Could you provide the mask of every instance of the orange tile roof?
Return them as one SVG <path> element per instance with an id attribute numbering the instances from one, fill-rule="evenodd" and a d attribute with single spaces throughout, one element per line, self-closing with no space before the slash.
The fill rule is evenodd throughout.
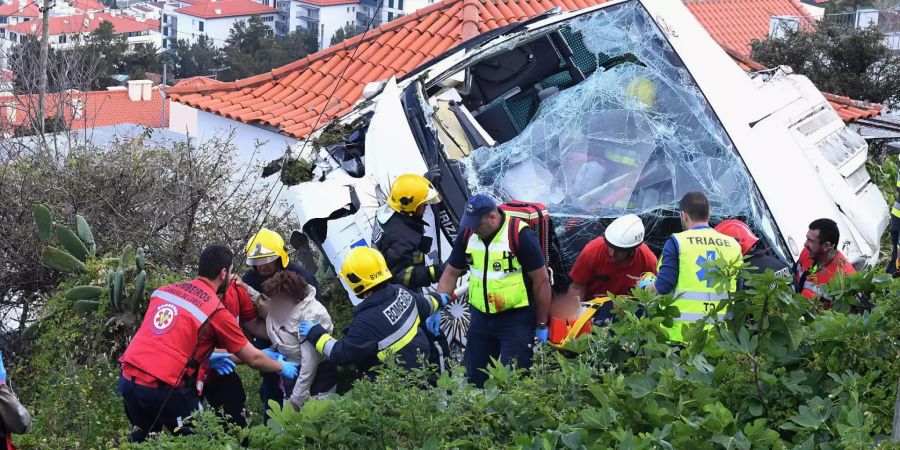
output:
<path id="1" fill-rule="evenodd" d="M 31 0 L 24 0 L 20 1 L 13 1 L 0 4 L 0 16 L 9 17 L 9 16 L 22 17 L 38 17 L 40 14 L 39 8 L 35 2 Z"/>
<path id="2" fill-rule="evenodd" d="M 203 76 L 195 76 L 177 80 L 173 87 L 192 86 L 210 84 L 219 84 L 224 82 L 219 81 L 215 79 Z"/>
<path id="3" fill-rule="evenodd" d="M 745 55 L 750 55 L 750 43 L 755 39 L 764 40 L 768 35 L 771 16 L 792 16 L 799 17 L 811 22 L 808 11 L 796 0 L 693 0 L 684 3 L 710 35 L 721 45 L 735 50 Z"/>
<path id="4" fill-rule="evenodd" d="M 159 20 L 139 20 L 129 16 L 115 15 L 104 13 L 94 13 L 65 16 L 57 16 L 49 18 L 49 35 L 89 33 L 98 28 L 103 21 L 111 22 L 117 34 L 133 32 L 159 30 Z M 12 25 L 4 26 L 7 30 L 21 34 L 40 35 L 42 28 L 42 22 L 33 20 Z"/>
<path id="5" fill-rule="evenodd" d="M 346 114 L 361 97 L 363 88 L 367 83 L 405 74 L 445 51 L 481 33 L 532 17 L 556 7 L 566 10 L 580 9 L 600 4 L 605 0 L 444 0 L 324 50 L 272 71 L 234 82 L 174 87 L 166 90 L 174 101 L 247 123 L 259 123 L 279 128 L 285 134 L 300 138 L 325 125 L 332 119 Z M 324 116 L 317 120 L 324 109 Z"/>
<path id="6" fill-rule="evenodd" d="M 102 11 L 107 8 L 101 2 L 94 0 L 70 0 L 70 5 L 74 8 L 83 12 L 91 12 Z"/>
<path id="7" fill-rule="evenodd" d="M 134 124 L 152 127 L 168 126 L 168 116 L 163 122 L 162 113 L 162 98 L 158 87 L 153 87 L 150 100 L 133 101 L 129 98 L 127 90 L 78 92 L 62 94 L 47 94 L 47 116 L 53 116 L 64 110 L 66 122 L 73 129 L 81 129 L 123 124 Z M 0 128 L 6 128 L 12 125 L 24 125 L 36 114 L 38 100 L 36 95 L 23 95 L 17 96 L 7 95 L 0 97 Z M 81 101 L 82 115 L 74 117 L 72 103 L 77 100 Z M 16 110 L 13 121 L 8 120 L 7 107 L 12 107 Z"/>
<path id="8" fill-rule="evenodd" d="M 277 9 L 258 3 L 252 0 L 218 0 L 214 1 L 197 2 L 188 6 L 176 9 L 175 11 L 181 13 L 196 17 L 208 19 L 263 14 L 276 13 Z"/>
<path id="9" fill-rule="evenodd" d="M 309 4 L 322 7 L 329 6 L 333 6 L 351 4 L 358 4 L 360 0 L 297 0 L 302 3 Z"/>

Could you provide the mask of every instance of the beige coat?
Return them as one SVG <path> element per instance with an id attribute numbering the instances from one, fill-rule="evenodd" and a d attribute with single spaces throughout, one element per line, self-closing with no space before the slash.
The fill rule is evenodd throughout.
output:
<path id="1" fill-rule="evenodd" d="M 325 307 L 315 299 L 316 289 L 309 285 L 309 291 L 306 298 L 291 308 L 286 315 L 280 316 L 270 306 L 266 320 L 266 330 L 275 350 L 284 355 L 286 359 L 299 365 L 299 372 L 290 395 L 289 400 L 295 407 L 300 408 L 310 396 L 310 387 L 316 374 L 317 368 L 324 357 L 319 354 L 312 343 L 305 341 L 301 342 L 298 333 L 300 321 L 317 321 L 328 333 L 333 333 L 333 323 Z"/>

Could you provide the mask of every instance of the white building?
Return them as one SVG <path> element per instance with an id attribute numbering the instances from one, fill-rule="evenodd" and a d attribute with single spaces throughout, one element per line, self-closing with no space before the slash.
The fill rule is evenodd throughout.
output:
<path id="1" fill-rule="evenodd" d="M 6 0 L 0 4 L 0 25 L 15 24 L 32 20 L 37 20 L 41 14 L 35 2 L 27 0 Z"/>
<path id="2" fill-rule="evenodd" d="M 433 4 L 440 0 L 360 0 L 359 7 L 359 13 L 357 17 L 357 26 L 361 29 L 365 29 L 371 21 L 371 28 L 377 27 L 383 23 L 392 21 L 397 18 L 414 12 L 420 9 Z"/>
<path id="3" fill-rule="evenodd" d="M 238 22 L 247 21 L 254 16 L 260 16 L 263 22 L 269 26 L 274 34 L 277 11 L 272 5 L 275 0 L 262 0 L 258 2 L 251 0 L 180 0 L 166 3 L 162 16 L 163 48 L 169 48 L 175 40 L 185 40 L 191 43 L 196 42 L 201 35 L 210 38 L 215 46 L 223 47 L 234 25 Z"/>
<path id="4" fill-rule="evenodd" d="M 162 46 L 162 38 L 159 32 L 160 25 L 158 21 L 131 17 L 118 14 L 102 13 L 87 13 L 67 16 L 54 16 L 49 19 L 49 25 L 50 45 L 54 48 L 66 48 L 71 47 L 82 40 L 93 31 L 100 27 L 102 22 L 110 22 L 113 26 L 116 34 L 126 36 L 129 50 L 133 49 L 138 44 L 151 44 L 158 48 Z M 42 23 L 36 19 L 30 21 L 7 25 L 0 27 L 0 39 L 4 48 L 8 48 L 11 44 L 24 42 L 28 36 L 40 37 L 42 32 Z"/>
<path id="5" fill-rule="evenodd" d="M 141 2 L 139 3 L 134 3 L 127 8 L 122 10 L 122 13 L 134 17 L 155 20 L 161 20 L 162 16 L 162 12 L 166 2 Z"/>
<path id="6" fill-rule="evenodd" d="M 332 38 L 337 31 L 346 26 L 357 26 L 358 0 L 292 0 L 288 1 L 279 1 L 280 4 L 289 3 L 290 8 L 289 15 L 289 31 L 307 30 L 317 35 L 320 50 L 329 46 Z"/>

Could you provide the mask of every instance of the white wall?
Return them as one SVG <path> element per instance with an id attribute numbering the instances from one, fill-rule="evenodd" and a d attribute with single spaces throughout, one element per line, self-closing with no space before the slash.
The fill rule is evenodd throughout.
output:
<path id="1" fill-rule="evenodd" d="M 332 38 L 337 30 L 349 24 L 356 25 L 356 15 L 357 5 L 350 5 L 339 5 L 324 7 L 320 8 L 319 39 L 319 49 L 321 50 L 330 46 Z"/>
<path id="2" fill-rule="evenodd" d="M 252 125 L 230 119 L 175 102 L 169 101 L 169 130 L 176 133 L 189 135 L 203 141 L 215 137 L 225 139 L 233 132 L 232 142 L 239 150 L 239 157 L 242 163 L 265 164 L 274 159 L 281 157 L 289 146 L 297 142 L 296 139 Z M 254 152 L 258 141 L 261 146 L 254 157 Z"/>
<path id="3" fill-rule="evenodd" d="M 168 36 L 180 40 L 186 40 L 190 43 L 196 42 L 200 36 L 204 35 L 212 39 L 213 43 L 216 47 L 224 47 L 227 39 L 234 24 L 240 21 L 248 21 L 251 16 L 220 17 L 221 18 L 206 19 L 192 16 L 179 12 L 173 10 L 169 10 L 167 4 L 167 9 L 164 14 L 174 17 L 176 21 L 175 31 L 170 31 Z M 276 13 L 262 15 L 261 17 L 272 17 L 272 21 L 263 22 L 270 27 L 274 34 L 275 19 Z M 204 23 L 204 27 L 203 31 L 198 30 L 200 21 Z M 173 28 L 171 23 L 164 23 L 162 27 L 167 27 Z"/>

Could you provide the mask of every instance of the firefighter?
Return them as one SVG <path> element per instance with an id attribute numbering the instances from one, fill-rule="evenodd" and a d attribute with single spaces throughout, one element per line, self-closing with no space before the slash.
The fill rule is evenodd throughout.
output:
<path id="1" fill-rule="evenodd" d="M 676 299 L 673 305 L 679 308 L 680 317 L 676 319 L 673 327 L 668 328 L 669 338 L 675 342 L 683 341 L 682 330 L 683 323 L 696 321 L 706 316 L 708 311 L 718 308 L 719 302 L 727 297 L 728 293 L 717 294 L 704 264 L 708 261 L 724 258 L 728 262 L 742 258 L 741 247 L 735 239 L 718 232 L 709 226 L 710 208 L 707 197 L 702 192 L 689 192 L 680 200 L 680 215 L 683 231 L 672 235 L 664 245 L 656 280 L 648 286 L 649 290 L 664 294 L 676 294 Z M 723 320 L 725 311 L 717 311 L 719 320 Z M 732 280 L 730 290 L 734 291 L 736 287 L 736 280 Z"/>
<path id="2" fill-rule="evenodd" d="M 888 267 L 887 272 L 892 274 L 896 277 L 900 276 L 900 170 L 898 170 L 896 185 L 896 192 L 894 202 L 891 209 L 890 232 L 890 237 L 892 250 L 891 257 L 888 263 Z"/>
<path id="3" fill-rule="evenodd" d="M 387 203 L 378 210 L 373 233 L 373 245 L 382 253 L 393 276 L 392 281 L 418 292 L 438 281 L 442 272 L 441 264 L 426 265 L 425 254 L 431 250 L 433 240 L 425 235 L 426 223 L 423 218 L 427 205 L 440 201 L 438 195 L 428 178 L 413 174 L 399 175 L 393 184 Z M 444 355 L 449 354 L 449 345 L 440 327 L 441 315 L 439 311 L 424 322 L 431 347 L 431 362 L 444 371 Z"/>
<path id="4" fill-rule="evenodd" d="M 745 257 L 749 265 L 748 271 L 752 273 L 762 273 L 767 270 L 771 270 L 778 276 L 791 277 L 791 269 L 789 265 L 769 254 L 757 245 L 760 240 L 744 222 L 734 219 L 730 219 L 722 222 L 714 228 L 715 230 L 736 240 L 740 246 L 742 253 Z M 743 289 L 742 283 L 740 283 L 739 289 Z"/>
<path id="5" fill-rule="evenodd" d="M 234 318 L 223 305 L 218 296 L 223 293 L 231 276 L 233 254 L 227 246 L 212 245 L 205 248 L 200 255 L 196 279 L 161 287 L 151 294 L 149 305 L 142 324 L 120 359 L 123 371 L 118 383 L 118 391 L 123 397 L 126 415 L 135 429 L 130 437 L 132 442 L 142 442 L 148 433 L 161 431 L 163 426 L 174 432 L 189 433 L 182 421 L 200 407 L 200 397 L 205 371 L 212 369 L 225 373 L 234 366 L 227 353 L 217 353 L 215 359 L 210 358 L 215 348 L 223 348 L 250 366 L 263 372 L 275 372 L 289 378 L 297 377 L 297 365 L 289 362 L 272 360 L 249 343 Z"/>
<path id="6" fill-rule="evenodd" d="M 429 351 L 429 344 L 420 323 L 447 304 L 450 296 L 444 295 L 424 296 L 399 285 L 390 283 L 392 275 L 382 254 L 377 250 L 366 247 L 356 247 L 351 250 L 343 263 L 340 275 L 357 296 L 363 299 L 354 309 L 354 316 L 342 339 L 336 340 L 316 321 L 302 321 L 298 331 L 301 341 L 308 340 L 313 343 L 317 351 L 337 365 L 352 364 L 369 376 L 373 375 L 372 369 L 392 353 L 397 354 L 403 367 L 410 370 L 417 368 L 420 354 L 427 359 Z"/>
<path id="7" fill-rule="evenodd" d="M 259 232 L 250 239 L 246 246 L 246 263 L 251 269 L 242 276 L 242 281 L 248 286 L 257 292 L 263 292 L 263 283 L 269 279 L 276 273 L 283 270 L 293 272 L 304 278 L 308 285 L 316 289 L 316 301 L 322 301 L 321 296 L 315 276 L 308 270 L 301 265 L 291 261 L 285 248 L 285 240 L 276 232 L 262 227 Z M 263 373 L 259 393 L 265 415 L 268 411 L 269 399 L 282 404 L 284 396 L 280 378 L 276 373 Z M 263 336 L 253 338 L 252 343 L 259 349 L 268 349 L 272 344 L 268 339 L 263 326 Z"/>
<path id="8" fill-rule="evenodd" d="M 804 247 L 795 266 L 795 290 L 811 300 L 822 297 L 820 287 L 828 283 L 839 274 L 852 274 L 856 272 L 854 268 L 837 248 L 840 237 L 838 225 L 832 219 L 823 218 L 812 221 L 809 226 Z M 826 309 L 831 306 L 829 301 L 823 298 Z"/>
<path id="9" fill-rule="evenodd" d="M 549 334 L 548 327 L 551 299 L 550 279 L 545 264 L 545 258 L 537 237 L 524 221 L 512 221 L 489 196 L 477 193 L 467 201 L 460 225 L 471 232 L 459 233 L 439 283 L 438 292 L 448 294 L 452 292 L 464 270 L 469 272 L 468 284 L 471 319 L 467 335 L 465 362 L 469 381 L 481 388 L 488 377 L 483 371 L 494 357 L 506 365 L 515 360 L 520 368 L 530 368 L 534 341 L 546 342 Z M 518 224 L 518 230 L 509 230 L 510 223 Z M 510 241 L 519 238 L 517 243 Z"/>

